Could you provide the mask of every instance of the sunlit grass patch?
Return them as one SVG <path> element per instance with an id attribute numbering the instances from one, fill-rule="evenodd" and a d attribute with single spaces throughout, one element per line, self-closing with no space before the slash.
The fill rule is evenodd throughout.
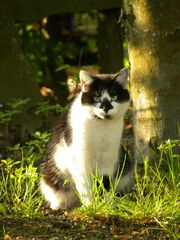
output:
<path id="1" fill-rule="evenodd" d="M 49 138 L 49 134 L 45 133 L 35 132 L 33 140 L 29 141 L 22 147 L 18 144 L 13 147 L 14 148 L 9 149 L 9 154 L 13 156 L 8 158 L 1 160 L 0 169 L 1 173 L 0 182 L 0 213 L 7 214 L 12 214 L 19 213 L 23 216 L 34 216 L 38 214 L 43 203 L 43 198 L 40 193 L 38 184 L 39 180 L 39 176 L 38 172 L 37 163 L 42 156 L 42 154 L 45 145 Z"/>
<path id="2" fill-rule="evenodd" d="M 180 185 L 179 181 L 180 167 L 180 157 L 174 150 L 180 143 L 178 140 L 172 141 L 168 140 L 168 141 L 160 145 L 158 159 L 153 163 L 146 158 L 144 158 L 144 163 L 140 170 L 138 165 L 136 166 L 134 172 L 134 189 L 132 192 L 120 197 L 116 196 L 114 188 L 111 188 L 110 192 L 107 192 L 103 187 L 101 178 L 95 178 L 95 183 L 93 188 L 94 196 L 91 204 L 84 206 L 76 210 L 79 212 L 87 214 L 87 215 L 97 217 L 102 215 L 108 217 L 113 216 L 117 216 L 124 219 L 133 220 L 145 220 L 151 222 L 155 222 L 175 240 L 178 236 L 178 222 L 180 219 Z M 97 188 L 97 182 L 98 180 L 100 189 Z"/>
<path id="3" fill-rule="evenodd" d="M 178 226 L 180 214 L 180 185 L 179 181 L 180 165 L 180 157 L 175 150 L 180 144 L 179 140 L 169 140 L 159 146 L 159 153 L 155 162 L 150 161 L 146 158 L 143 159 L 144 163 L 142 166 L 135 166 L 134 173 L 134 177 L 133 190 L 122 196 L 116 196 L 116 185 L 120 179 L 114 184 L 110 181 L 110 190 L 108 191 L 104 188 L 103 179 L 97 174 L 93 176 L 92 201 L 90 205 L 84 205 L 73 211 L 73 215 L 85 218 L 86 216 L 95 219 L 109 219 L 113 217 L 126 221 L 135 222 L 143 222 L 154 223 L 169 236 L 173 239 L 178 239 Z M 38 168 L 45 146 L 49 139 L 49 134 L 37 132 L 32 140 L 28 141 L 24 146 L 17 145 L 10 149 L 10 153 L 9 158 L 1 160 L 0 203 L 0 214 L 4 215 L 17 213 L 27 217 L 41 216 L 44 199 L 40 193 L 38 184 L 39 180 Z"/>

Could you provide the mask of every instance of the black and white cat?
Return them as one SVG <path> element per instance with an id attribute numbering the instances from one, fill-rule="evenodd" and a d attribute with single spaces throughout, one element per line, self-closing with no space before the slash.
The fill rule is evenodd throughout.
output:
<path id="1" fill-rule="evenodd" d="M 124 122 L 124 116 L 130 104 L 130 95 L 125 87 L 128 77 L 128 70 L 124 68 L 118 74 L 106 74 L 92 75 L 82 69 L 80 73 L 81 91 L 73 102 L 67 114 L 60 119 L 55 129 L 51 140 L 47 148 L 41 168 L 42 177 L 40 183 L 42 192 L 49 203 L 52 209 L 65 208 L 72 208 L 80 205 L 80 197 L 83 204 L 89 204 L 92 199 L 91 193 L 92 183 L 92 175 L 98 170 L 99 175 L 105 177 L 109 176 L 113 179 L 116 178 L 120 155 L 120 146 Z M 130 169 L 125 175 L 124 173 L 117 188 L 117 192 L 122 191 L 130 184 L 132 174 Z"/>

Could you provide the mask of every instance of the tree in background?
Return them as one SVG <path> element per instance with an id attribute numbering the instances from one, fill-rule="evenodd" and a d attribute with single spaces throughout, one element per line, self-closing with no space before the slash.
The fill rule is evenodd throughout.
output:
<path id="1" fill-rule="evenodd" d="M 38 87 L 33 80 L 34 76 L 31 67 L 26 58 L 22 50 L 17 32 L 17 31 L 11 10 L 8 5 L 8 1 L 4 1 L 0 0 L 0 113 L 5 104 L 14 98 L 19 98 L 24 99 L 31 98 L 31 102 L 26 109 L 21 115 L 19 120 L 23 123 L 21 127 L 19 127 L 20 131 L 18 134 L 20 139 L 22 139 L 25 133 L 26 129 L 34 130 L 34 126 L 38 126 L 37 121 L 32 115 L 30 111 L 32 105 L 41 99 Z M 6 133 L 4 125 L 0 125 L 0 140 L 3 138 Z M 1 123 L 2 117 L 8 118 L 10 113 L 1 115 L 0 122 Z M 0 148 L 3 144 L 0 142 Z M 17 124 L 17 118 L 16 121 Z"/>
<path id="2" fill-rule="evenodd" d="M 179 15 L 180 4 L 179 0 L 168 1 L 146 0 L 142 1 L 136 0 L 125 0 L 124 3 L 126 22 L 126 34 L 128 41 L 129 58 L 131 66 L 131 89 L 134 108 L 134 125 L 136 152 L 136 159 L 139 159 L 139 151 L 146 156 L 151 155 L 151 146 L 162 140 L 178 138 L 178 123 L 180 123 L 180 13 Z"/>
<path id="3" fill-rule="evenodd" d="M 123 69 L 124 52 L 123 47 L 123 40 L 124 40 L 122 36 L 123 35 L 123 31 L 119 24 L 118 23 L 118 18 L 120 13 L 120 9 L 112 9 L 108 10 L 102 10 L 98 12 L 98 49 L 100 57 L 99 62 L 100 68 L 101 66 L 101 71 L 105 73 L 114 72 L 118 72 L 122 67 Z"/>

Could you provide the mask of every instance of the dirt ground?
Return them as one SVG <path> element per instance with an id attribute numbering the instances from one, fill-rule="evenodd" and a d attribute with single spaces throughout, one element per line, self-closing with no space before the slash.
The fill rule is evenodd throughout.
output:
<path id="1" fill-rule="evenodd" d="M 28 218 L 23 218 L 19 216 L 10 216 L 6 217 L 0 216 L 0 239 L 5 240 L 73 240 L 101 240 L 132 239 L 141 240 L 139 239 L 148 240 L 156 240 L 170 239 L 161 229 L 156 223 L 147 221 L 146 220 L 142 221 L 132 222 L 123 220 L 118 217 L 112 217 L 108 218 L 104 217 L 100 217 L 94 218 L 85 216 L 82 214 L 76 214 L 78 213 L 64 211 L 64 212 L 57 211 L 52 213 L 48 212 L 42 216 L 34 219 Z"/>

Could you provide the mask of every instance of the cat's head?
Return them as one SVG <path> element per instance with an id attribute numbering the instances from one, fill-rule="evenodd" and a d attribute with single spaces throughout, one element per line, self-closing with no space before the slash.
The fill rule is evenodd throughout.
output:
<path id="1" fill-rule="evenodd" d="M 83 70 L 80 71 L 80 80 L 82 88 L 81 89 L 81 101 L 82 105 L 86 107 L 91 115 L 99 119 L 113 119 L 124 115 L 128 108 L 129 107 L 130 97 L 128 90 L 126 88 L 128 77 L 128 70 L 125 68 L 121 70 L 116 74 L 103 74 L 93 75 Z"/>

